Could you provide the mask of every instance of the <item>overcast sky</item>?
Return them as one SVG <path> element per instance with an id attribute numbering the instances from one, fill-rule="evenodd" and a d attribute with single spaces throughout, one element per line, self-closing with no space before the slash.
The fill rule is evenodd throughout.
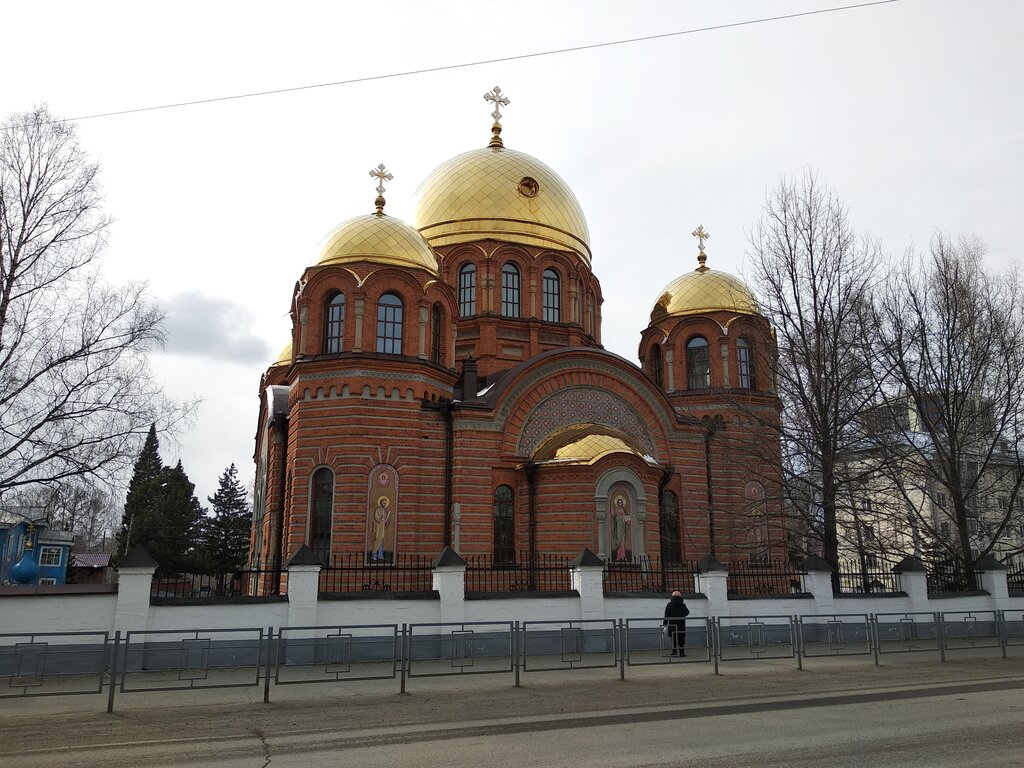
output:
<path id="1" fill-rule="evenodd" d="M 393 172 L 386 211 L 409 221 L 413 191 L 431 170 L 455 154 L 487 144 L 491 109 L 481 96 L 497 83 L 510 98 L 503 121 L 505 146 L 532 154 L 554 168 L 573 188 L 589 220 L 594 271 L 604 287 L 604 346 L 632 360 L 655 299 L 674 277 L 696 266 L 692 230 L 700 223 L 709 231 L 709 266 L 742 275 L 746 232 L 758 218 L 767 188 L 810 167 L 846 201 L 855 228 L 878 239 L 893 257 L 926 244 L 935 231 L 976 234 L 988 244 L 990 264 L 1002 269 L 1018 261 L 1024 191 L 1024 64 L 1020 44 L 1024 5 L 1016 0 L 900 0 L 894 3 L 575 52 L 266 96 L 80 121 L 82 145 L 102 163 L 107 210 L 115 219 L 104 265 L 111 281 L 145 280 L 168 314 L 169 343 L 154 365 L 172 395 L 202 398 L 195 428 L 161 450 L 166 464 L 180 458 L 204 502 L 231 461 L 250 481 L 261 372 L 289 339 L 288 306 L 293 283 L 316 257 L 318 241 L 340 221 L 374 210 L 370 168 L 382 162 Z M 5 73 L 0 91 L 0 114 L 22 111 L 45 101 L 55 114 L 69 117 L 404 72 L 752 20 L 844 5 L 836 0 L 771 0 L 719 2 L 385 2 L 35 2 L 3 3 Z"/>

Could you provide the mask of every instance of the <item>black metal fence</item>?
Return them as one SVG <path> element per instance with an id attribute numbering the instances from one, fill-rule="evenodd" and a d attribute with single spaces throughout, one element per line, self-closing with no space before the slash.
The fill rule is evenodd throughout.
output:
<path id="1" fill-rule="evenodd" d="M 980 588 L 979 576 L 982 571 L 975 571 L 975 578 L 974 583 L 971 582 L 965 568 L 959 563 L 943 563 L 925 562 L 925 566 L 927 577 L 927 590 L 929 594 L 958 593 L 976 590 Z"/>
<path id="2" fill-rule="evenodd" d="M 801 576 L 804 572 L 785 562 L 769 562 L 761 563 L 736 562 L 728 564 L 728 595 L 744 597 L 793 594 L 802 591 Z"/>
<path id="3" fill-rule="evenodd" d="M 470 593 L 493 593 L 527 591 L 567 591 L 571 589 L 570 568 L 571 558 L 557 555 L 534 553 L 520 553 L 515 563 L 495 562 L 491 555 L 472 555 L 466 557 L 465 592 Z"/>
<path id="4" fill-rule="evenodd" d="M 603 575 L 604 593 L 668 593 L 677 590 L 687 594 L 695 591 L 694 575 L 699 571 L 697 561 L 665 562 L 656 558 L 641 556 L 628 563 L 607 563 Z"/>
<path id="5" fill-rule="evenodd" d="M 330 594 L 386 592 L 430 592 L 433 588 L 431 558 L 419 555 L 397 554 L 393 562 L 385 564 L 366 564 L 364 553 L 349 553 L 334 557 L 331 565 L 322 569 L 319 576 L 319 592 Z"/>
<path id="6" fill-rule="evenodd" d="M 1007 569 L 1007 585 L 1009 594 L 1016 596 L 1024 596 L 1024 564 Z"/>
<path id="7" fill-rule="evenodd" d="M 224 598 L 261 596 L 286 594 L 286 570 L 274 567 L 215 573 L 201 572 L 157 573 L 152 580 L 151 591 L 151 598 L 166 599 L 186 599 L 214 597 Z"/>
<path id="8" fill-rule="evenodd" d="M 839 592 L 843 594 L 873 594 L 894 593 L 902 591 L 899 575 L 893 572 L 890 566 L 882 567 L 867 567 L 856 561 L 841 561 L 839 565 L 838 573 L 839 583 Z"/>

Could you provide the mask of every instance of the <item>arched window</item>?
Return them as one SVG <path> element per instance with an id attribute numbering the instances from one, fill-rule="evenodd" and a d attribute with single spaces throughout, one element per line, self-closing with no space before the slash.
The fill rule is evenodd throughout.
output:
<path id="1" fill-rule="evenodd" d="M 739 380 L 739 388 L 754 389 L 755 385 L 754 366 L 752 344 L 745 338 L 741 337 L 737 340 L 737 365 Z"/>
<path id="2" fill-rule="evenodd" d="M 442 312 L 439 304 L 435 303 L 432 308 L 431 321 L 431 361 L 437 364 L 441 364 L 442 354 Z"/>
<path id="3" fill-rule="evenodd" d="M 678 497 L 676 493 L 665 489 L 660 496 L 660 503 L 659 526 L 662 562 L 666 564 L 676 564 L 681 562 L 680 531 L 678 513 Z"/>
<path id="4" fill-rule="evenodd" d="M 543 320 L 547 322 L 561 322 L 560 311 L 560 277 L 558 272 L 553 269 L 545 269 L 543 273 Z"/>
<path id="5" fill-rule="evenodd" d="M 660 345 L 654 345 L 651 350 L 650 357 L 651 374 L 656 384 L 663 387 L 663 369 L 661 348 Z"/>
<path id="6" fill-rule="evenodd" d="M 327 306 L 324 340 L 324 353 L 337 353 L 343 351 L 344 318 L 346 302 L 345 294 L 339 293 L 331 299 Z"/>
<path id="7" fill-rule="evenodd" d="M 377 326 L 376 349 L 377 353 L 402 354 L 403 316 L 403 307 L 401 299 L 390 292 L 381 296 L 378 302 L 377 315 Z"/>
<path id="8" fill-rule="evenodd" d="M 461 266 L 459 272 L 458 285 L 459 313 L 462 318 L 470 317 L 476 314 L 476 266 L 470 262 Z"/>
<path id="9" fill-rule="evenodd" d="M 493 506 L 493 564 L 511 564 L 515 563 L 514 540 L 514 521 L 513 492 L 511 487 L 507 485 L 501 485 L 495 490 Z"/>
<path id="10" fill-rule="evenodd" d="M 502 306 L 501 313 L 503 317 L 516 318 L 520 317 L 520 273 L 517 267 L 511 263 L 506 263 L 502 268 Z"/>
<path id="11" fill-rule="evenodd" d="M 326 467 L 322 467 L 313 474 L 310 510 L 310 522 L 308 535 L 309 547 L 324 564 L 329 564 L 331 549 L 331 535 L 334 480 L 332 471 Z"/>
<path id="12" fill-rule="evenodd" d="M 706 389 L 710 387 L 710 372 L 708 342 L 702 337 L 696 336 L 688 342 L 686 350 L 687 374 L 687 388 L 691 390 Z"/>

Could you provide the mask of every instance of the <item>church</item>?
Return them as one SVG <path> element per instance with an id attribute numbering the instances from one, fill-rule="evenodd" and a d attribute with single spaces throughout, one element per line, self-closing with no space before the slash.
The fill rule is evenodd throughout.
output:
<path id="1" fill-rule="evenodd" d="M 592 266 L 608 256 L 592 253 L 586 218 L 572 190 L 556 172 L 535 157 L 505 146 L 500 119 L 507 99 L 497 87 L 484 96 L 494 107 L 490 141 L 444 162 L 419 185 L 412 224 L 385 214 L 384 183 L 392 177 L 383 164 L 369 172 L 378 181 L 375 210 L 338 224 L 295 284 L 290 303 L 292 338 L 262 377 L 255 457 L 257 468 L 250 561 L 254 567 L 285 563 L 305 543 L 325 566 L 347 557 L 370 565 L 391 566 L 407 556 L 435 556 L 447 546 L 464 556 L 485 556 L 498 567 L 546 555 L 573 557 L 588 549 L 608 564 L 689 563 L 712 555 L 722 563 L 782 560 L 786 554 L 772 487 L 780 472 L 779 453 L 770 429 L 781 409 L 771 380 L 775 351 L 773 332 L 743 281 L 707 266 L 704 227 L 696 228 L 695 267 L 661 290 L 652 285 L 650 323 L 638 331 L 638 364 L 603 349 L 601 342 L 603 288 Z"/>

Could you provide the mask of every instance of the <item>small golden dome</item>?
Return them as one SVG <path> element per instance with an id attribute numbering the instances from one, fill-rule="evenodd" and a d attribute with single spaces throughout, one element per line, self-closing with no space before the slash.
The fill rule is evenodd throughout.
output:
<path id="1" fill-rule="evenodd" d="M 747 285 L 739 279 L 726 273 L 705 268 L 686 273 L 672 281 L 661 294 L 651 313 L 651 319 L 656 320 L 666 316 L 685 316 L 720 311 L 725 311 L 743 314 L 760 314 L 755 298 Z"/>
<path id="2" fill-rule="evenodd" d="M 440 166 L 425 179 L 416 192 L 415 225 L 426 240 L 434 247 L 491 238 L 516 243 L 576 252 L 585 262 L 590 263 L 589 231 L 584 214 L 573 192 L 560 176 L 542 162 L 526 154 L 497 145 L 460 154 Z"/>
<path id="3" fill-rule="evenodd" d="M 318 265 L 336 265 L 364 261 L 403 267 L 420 267 L 438 276 L 437 260 L 430 246 L 415 229 L 396 218 L 379 213 L 360 216 L 341 223 L 324 238 L 320 251 Z"/>
<path id="4" fill-rule="evenodd" d="M 290 365 L 293 359 L 293 346 L 290 340 L 284 347 L 270 367 L 276 367 Z"/>

